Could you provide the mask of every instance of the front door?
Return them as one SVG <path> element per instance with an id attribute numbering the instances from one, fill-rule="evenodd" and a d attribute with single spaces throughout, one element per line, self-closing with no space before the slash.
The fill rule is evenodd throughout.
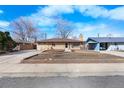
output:
<path id="1" fill-rule="evenodd" d="M 65 48 L 68 48 L 68 43 L 65 43 Z"/>
<path id="2" fill-rule="evenodd" d="M 100 50 L 107 50 L 108 46 L 108 43 L 100 43 Z"/>

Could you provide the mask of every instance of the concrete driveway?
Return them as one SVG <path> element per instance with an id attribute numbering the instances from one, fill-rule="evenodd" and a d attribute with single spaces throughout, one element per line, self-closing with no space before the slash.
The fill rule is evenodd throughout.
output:
<path id="1" fill-rule="evenodd" d="M 13 52 L 5 55 L 1 55 L 0 58 L 0 63 L 6 63 L 4 64 L 8 63 L 6 64 L 12 64 L 12 63 L 16 64 L 20 63 L 21 59 L 22 61 L 23 59 L 28 57 L 31 56 L 35 55 L 40 53 L 40 51 L 32 50 L 21 50 L 23 51 Z"/>
<path id="2" fill-rule="evenodd" d="M 99 51 L 102 53 L 109 54 L 121 57 L 124 57 L 124 52 L 112 51 Z"/>

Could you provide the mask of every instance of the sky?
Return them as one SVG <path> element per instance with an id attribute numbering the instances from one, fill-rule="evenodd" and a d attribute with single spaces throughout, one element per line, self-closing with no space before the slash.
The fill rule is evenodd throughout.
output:
<path id="1" fill-rule="evenodd" d="M 64 6 L 60 5 L 56 6 L 52 5 L 48 6 L 34 5 L 15 5 L 17 6 L 11 5 L 1 5 L 0 8 L 0 27 L 7 29 L 11 32 L 12 29 L 10 29 L 10 23 L 19 18 L 22 17 L 29 19 L 33 20 L 32 21 L 40 31 L 48 33 L 47 34 L 47 38 L 52 38 L 54 37 L 56 33 L 55 24 L 55 20 L 56 20 L 55 16 L 58 16 L 67 21 L 71 23 L 74 28 L 73 31 L 72 37 L 79 37 L 80 32 L 82 34 L 83 34 L 85 40 L 89 37 L 97 37 L 99 33 L 100 38 L 101 37 L 109 36 L 118 37 L 123 37 L 124 35 L 124 6 L 114 5 L 106 5 L 98 6 L 92 5 L 94 6 L 89 6 L 81 5 L 83 6 L 75 5 L 77 6 L 73 5 L 74 6 L 68 5 Z"/>

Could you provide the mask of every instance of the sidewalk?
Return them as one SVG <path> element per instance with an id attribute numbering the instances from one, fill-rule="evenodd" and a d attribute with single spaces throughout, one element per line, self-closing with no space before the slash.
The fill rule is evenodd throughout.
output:
<path id="1" fill-rule="evenodd" d="M 73 77 L 77 76 L 75 77 L 82 76 L 102 76 L 119 75 L 124 75 L 124 63 L 92 63 L 86 64 L 88 63 L 85 63 L 81 64 L 0 64 L 0 76 L 3 77 L 1 76 L 14 77 L 25 77 L 25 76 L 27 77 L 32 76 L 36 77 L 39 76 L 43 77 L 54 76 L 66 76 Z"/>

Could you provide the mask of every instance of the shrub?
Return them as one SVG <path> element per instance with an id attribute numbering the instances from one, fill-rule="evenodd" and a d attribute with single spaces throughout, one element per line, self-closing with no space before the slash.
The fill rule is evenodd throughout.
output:
<path id="1" fill-rule="evenodd" d="M 0 31 L 0 50 L 8 51 L 9 50 L 15 47 L 16 44 L 15 41 L 13 41 L 11 37 L 9 32 L 4 32 Z"/>

